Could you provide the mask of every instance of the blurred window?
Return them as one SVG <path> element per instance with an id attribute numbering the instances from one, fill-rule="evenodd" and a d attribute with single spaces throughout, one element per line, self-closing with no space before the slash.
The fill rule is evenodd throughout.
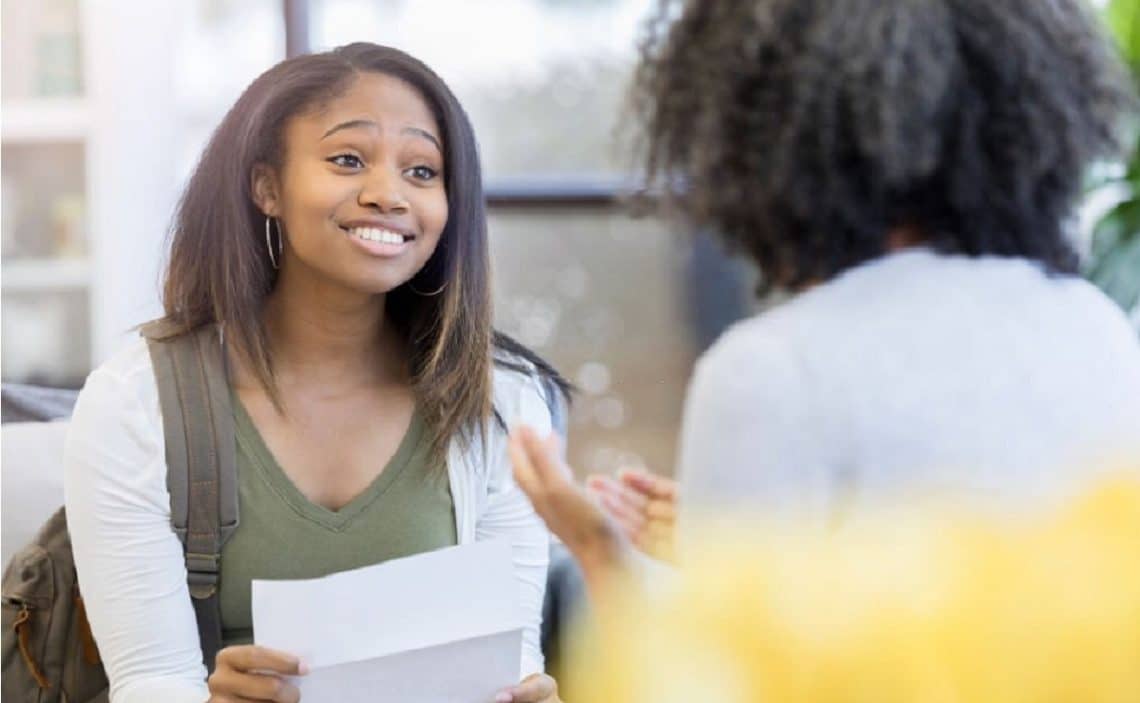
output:
<path id="1" fill-rule="evenodd" d="M 181 32 L 174 40 L 174 86 L 179 122 L 186 137 L 179 145 L 178 166 L 179 178 L 186 178 L 196 163 L 210 135 L 246 87 L 259 75 L 285 57 L 285 35 L 281 0 L 196 0 L 182 5 Z"/>
<path id="2" fill-rule="evenodd" d="M 369 41 L 399 48 L 424 61 L 448 83 L 469 113 L 479 138 L 488 183 L 516 177 L 623 174 L 623 149 L 616 143 L 615 128 L 619 123 L 628 79 L 636 57 L 635 41 L 640 21 L 651 4 L 646 0 L 311 0 L 310 39 L 313 50 L 322 50 L 353 41 Z"/>

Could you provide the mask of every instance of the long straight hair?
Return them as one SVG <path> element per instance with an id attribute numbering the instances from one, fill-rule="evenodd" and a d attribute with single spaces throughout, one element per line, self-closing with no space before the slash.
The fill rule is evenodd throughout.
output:
<path id="1" fill-rule="evenodd" d="M 163 295 L 164 320 L 172 336 L 209 324 L 223 324 L 226 338 L 249 365 L 259 382 L 281 410 L 273 369 L 273 356 L 261 312 L 277 276 L 266 249 L 265 219 L 253 199 L 251 175 L 256 164 L 267 164 L 279 171 L 285 159 L 284 129 L 291 117 L 322 106 L 344 92 L 358 75 L 375 71 L 401 80 L 415 88 L 429 105 L 443 134 L 448 219 L 435 252 L 411 281 L 388 293 L 386 313 L 409 347 L 411 377 L 419 411 L 431 429 L 433 450 L 440 452 L 454 435 L 468 440 L 486 428 L 492 412 L 492 348 L 499 348 L 524 359 L 566 391 L 567 385 L 552 368 L 528 350 L 493 331 L 487 227 L 480 164 L 474 132 L 464 110 L 444 82 L 422 62 L 396 49 L 356 42 L 330 51 L 287 59 L 263 73 L 243 92 L 211 137 L 177 207 Z M 422 295 L 414 291 L 438 291 L 438 295 Z"/>

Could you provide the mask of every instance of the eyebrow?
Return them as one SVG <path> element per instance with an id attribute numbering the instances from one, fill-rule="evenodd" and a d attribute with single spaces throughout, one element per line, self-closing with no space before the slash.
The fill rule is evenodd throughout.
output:
<path id="1" fill-rule="evenodd" d="M 357 119 L 340 123 L 332 127 L 322 135 L 321 140 L 325 139 L 336 132 L 343 130 L 364 127 L 372 127 L 379 128 L 379 124 L 373 121 L 364 119 Z M 408 126 L 401 129 L 401 134 L 409 134 L 422 137 L 433 143 L 440 152 L 444 153 L 440 142 L 434 135 L 427 131 L 417 127 Z"/>

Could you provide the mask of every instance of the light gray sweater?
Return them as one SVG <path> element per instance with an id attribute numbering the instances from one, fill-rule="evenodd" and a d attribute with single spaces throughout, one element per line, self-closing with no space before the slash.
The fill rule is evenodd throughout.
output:
<path id="1" fill-rule="evenodd" d="M 1051 276 L 1026 260 L 948 256 L 918 248 L 866 263 L 730 329 L 699 362 L 687 397 L 679 471 L 687 514 L 737 505 L 762 515 L 795 516 L 821 525 L 834 524 L 883 500 L 933 495 L 1010 506 L 1060 498 L 1101 472 L 1129 465 L 1140 470 L 1140 343 L 1121 311 L 1094 287 L 1075 277 Z"/>

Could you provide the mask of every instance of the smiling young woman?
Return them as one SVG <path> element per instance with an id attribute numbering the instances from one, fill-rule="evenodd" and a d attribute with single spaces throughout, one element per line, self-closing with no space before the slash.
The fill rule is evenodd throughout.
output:
<path id="1" fill-rule="evenodd" d="M 512 544 L 522 610 L 527 618 L 521 665 L 526 681 L 501 695 L 501 701 L 557 700 L 554 681 L 543 674 L 538 632 L 547 558 L 547 532 L 512 479 L 506 455 L 506 427 L 519 421 L 550 427 L 543 384 L 566 385 L 544 361 L 492 329 L 486 225 L 476 143 L 469 121 L 451 92 L 428 67 L 399 51 L 370 44 L 355 44 L 279 63 L 253 82 L 222 121 L 207 147 L 178 207 L 165 286 L 163 328 L 170 337 L 213 328 L 225 342 L 234 412 L 241 524 L 222 551 L 220 594 L 224 646 L 207 683 L 178 539 L 171 529 L 162 425 L 153 367 L 142 339 L 91 374 L 78 404 L 66 452 L 67 508 L 83 595 L 116 701 L 182 702 L 245 700 L 296 700 L 297 690 L 282 678 L 303 668 L 295 656 L 251 646 L 250 582 L 256 578 L 308 578 L 474 540 L 507 539 Z"/>

